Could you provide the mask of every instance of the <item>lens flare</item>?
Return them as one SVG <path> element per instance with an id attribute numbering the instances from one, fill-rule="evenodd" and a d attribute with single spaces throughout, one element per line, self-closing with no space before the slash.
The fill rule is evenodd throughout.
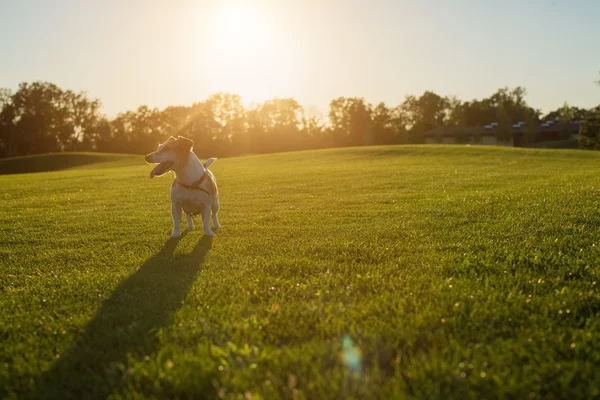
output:
<path id="1" fill-rule="evenodd" d="M 361 359 L 360 349 L 352 344 L 352 340 L 346 335 L 343 339 L 343 348 L 341 356 L 343 361 L 347 368 L 354 372 L 360 372 L 362 368 Z"/>

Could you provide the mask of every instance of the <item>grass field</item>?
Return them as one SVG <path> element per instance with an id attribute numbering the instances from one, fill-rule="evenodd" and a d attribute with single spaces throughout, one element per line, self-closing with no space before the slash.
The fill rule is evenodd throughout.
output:
<path id="1" fill-rule="evenodd" d="M 169 192 L 172 176 L 148 180 L 149 166 L 135 156 L 97 156 L 96 160 L 58 161 L 61 156 L 47 156 L 34 170 L 58 169 L 52 172 L 0 175 L 0 398 L 225 398 L 229 399 L 414 398 L 590 398 L 600 396 L 600 284 L 600 152 L 439 146 L 395 146 L 328 150 L 218 160 L 212 168 L 220 184 L 222 227 L 211 241 L 197 229 L 177 240 L 170 240 L 171 225 Z M 29 172 L 22 161 L 0 161 L 0 172 Z"/>

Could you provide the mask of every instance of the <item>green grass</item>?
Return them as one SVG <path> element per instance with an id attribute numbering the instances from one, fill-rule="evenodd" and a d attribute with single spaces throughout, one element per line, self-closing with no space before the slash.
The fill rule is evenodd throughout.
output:
<path id="1" fill-rule="evenodd" d="M 49 154 L 0 159 L 0 175 L 55 171 L 64 170 L 78 167 L 81 168 L 96 168 L 119 167 L 131 165 L 139 163 L 139 159 L 130 155 L 122 154 L 75 153 L 47 153 Z"/>
<path id="2" fill-rule="evenodd" d="M 585 151 L 436 146 L 394 146 L 315 151 L 219 160 L 212 166 L 220 184 L 222 227 L 211 241 L 198 230 L 189 232 L 178 241 L 168 240 L 171 229 L 169 194 L 171 177 L 148 180 L 149 167 L 138 157 L 51 172 L 0 176 L 0 398 L 229 398 L 233 399 L 408 398 L 588 398 L 600 396 L 600 295 L 598 288 L 600 265 L 600 154 Z"/>

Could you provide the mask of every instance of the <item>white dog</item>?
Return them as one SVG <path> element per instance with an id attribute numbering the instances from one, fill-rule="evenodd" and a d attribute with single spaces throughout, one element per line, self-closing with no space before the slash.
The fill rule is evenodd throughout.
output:
<path id="1" fill-rule="evenodd" d="M 210 158 L 203 164 L 192 151 L 193 141 L 180 135 L 177 139 L 171 136 L 167 141 L 159 145 L 156 151 L 145 156 L 146 163 L 159 163 L 150 173 L 150 178 L 162 175 L 171 170 L 175 172 L 175 179 L 171 186 L 171 207 L 173 222 L 173 230 L 172 237 L 180 237 L 180 229 L 182 208 L 186 215 L 188 229 L 194 229 L 193 216 L 201 213 L 204 233 L 212 237 L 214 233 L 210 226 L 210 217 L 212 209 L 213 228 L 220 228 L 218 219 L 219 199 L 216 181 L 212 172 L 207 169 L 217 158 Z"/>

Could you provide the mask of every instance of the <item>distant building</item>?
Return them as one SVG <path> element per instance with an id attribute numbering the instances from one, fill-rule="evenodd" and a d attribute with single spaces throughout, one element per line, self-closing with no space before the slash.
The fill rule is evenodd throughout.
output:
<path id="1" fill-rule="evenodd" d="M 558 120 L 543 121 L 534 127 L 530 128 L 525 127 L 523 121 L 513 125 L 504 132 L 499 128 L 498 123 L 494 122 L 478 128 L 472 126 L 463 128 L 448 126 L 435 128 L 425 132 L 425 144 L 466 144 L 499 145 L 519 147 L 531 144 L 541 144 L 545 142 L 570 141 L 577 142 L 578 136 L 580 121 L 574 121 L 569 123 L 565 123 L 557 119 Z"/>

